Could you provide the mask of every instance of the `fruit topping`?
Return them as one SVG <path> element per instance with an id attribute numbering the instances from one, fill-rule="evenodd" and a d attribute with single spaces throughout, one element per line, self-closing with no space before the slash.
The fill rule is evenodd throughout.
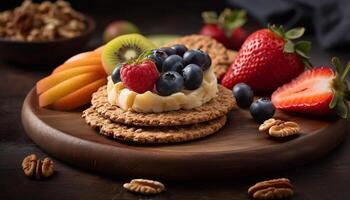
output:
<path id="1" fill-rule="evenodd" d="M 130 60 L 138 58 L 142 54 L 146 51 L 148 51 L 155 48 L 155 45 L 143 36 L 138 34 L 126 34 L 128 35 L 123 35 L 116 38 L 112 40 L 105 45 L 103 49 L 102 56 L 102 63 L 106 73 L 110 75 L 117 64 L 126 62 Z"/>
<path id="2" fill-rule="evenodd" d="M 183 89 L 192 90 L 198 89 L 201 85 L 203 81 L 204 73 L 203 71 L 208 69 L 211 64 L 211 59 L 209 55 L 200 50 L 196 49 L 186 51 L 187 47 L 183 45 L 175 45 L 171 47 L 164 47 L 143 52 L 137 59 L 130 60 L 124 64 L 120 69 L 115 69 L 112 74 L 112 81 L 115 83 L 122 81 L 126 87 L 138 93 L 143 93 L 147 91 L 151 91 L 155 88 L 158 93 L 163 96 L 170 95 Z M 184 65 L 184 58 L 180 56 L 182 54 L 187 58 L 187 65 Z M 141 65 L 147 65 L 147 67 L 143 66 L 146 69 L 139 69 Z"/>
<path id="3" fill-rule="evenodd" d="M 162 47 L 158 50 L 165 52 L 168 56 L 173 55 L 175 55 L 176 54 L 176 50 L 173 49 L 169 47 Z"/>
<path id="4" fill-rule="evenodd" d="M 124 65 L 120 64 L 117 64 L 117 65 L 114 69 L 111 76 L 113 82 L 116 83 L 120 82 L 121 80 L 120 73 L 121 67 Z"/>
<path id="5" fill-rule="evenodd" d="M 263 123 L 264 121 L 269 119 L 272 118 L 275 112 L 275 108 L 270 100 L 266 98 L 260 98 L 252 103 L 250 107 L 250 112 L 255 121 L 259 123 Z"/>
<path id="6" fill-rule="evenodd" d="M 346 78 L 350 70 L 350 61 L 343 71 L 338 58 L 333 58 L 332 60 L 335 70 L 328 67 L 321 67 L 306 71 L 289 83 L 286 84 L 277 89 L 272 95 L 272 101 L 276 108 L 286 111 L 290 111 L 318 115 L 326 115 L 332 113 L 333 109 L 340 117 L 350 119 L 350 114 L 348 102 L 350 100 L 349 91 Z"/>
<path id="7" fill-rule="evenodd" d="M 113 22 L 112 22 L 106 27 L 104 31 L 103 38 L 104 42 L 106 43 L 118 36 L 125 35 L 125 34 L 140 33 L 139 29 L 132 23 L 128 21 L 122 20 L 118 20 Z"/>
<path id="8" fill-rule="evenodd" d="M 171 48 L 175 50 L 177 55 L 182 56 L 183 56 L 184 53 L 188 50 L 186 46 L 185 45 L 177 44 L 178 45 L 173 45 Z"/>
<path id="9" fill-rule="evenodd" d="M 252 103 L 254 99 L 254 94 L 252 89 L 247 84 L 243 83 L 239 83 L 235 85 L 233 89 L 233 94 L 236 100 L 237 105 L 242 108 L 248 108 Z"/>
<path id="10" fill-rule="evenodd" d="M 199 88 L 202 83 L 203 79 L 203 72 L 201 68 L 198 65 L 194 64 L 189 64 L 182 70 L 182 74 L 184 79 L 184 85 L 186 89 L 190 90 L 194 90 L 198 88 Z"/>
<path id="11" fill-rule="evenodd" d="M 183 89 L 184 82 L 184 78 L 177 72 L 173 71 L 170 71 L 162 73 L 158 80 L 157 79 L 156 87 L 158 94 L 162 95 L 163 96 L 167 96 L 180 91 Z"/>
<path id="12" fill-rule="evenodd" d="M 215 39 L 219 42 L 223 44 L 226 48 L 238 50 L 240 48 L 247 36 L 246 31 L 242 27 L 246 21 L 246 12 L 243 10 L 235 10 L 225 9 L 218 17 L 215 12 L 211 11 L 203 12 L 202 17 L 206 25 L 204 25 L 200 31 L 200 34 L 209 36 Z"/>
<path id="13" fill-rule="evenodd" d="M 162 66 L 162 71 L 164 72 L 171 71 L 175 71 L 180 73 L 181 71 L 184 67 L 182 62 L 183 60 L 181 56 L 175 55 L 171 55 L 165 59 Z"/>
<path id="14" fill-rule="evenodd" d="M 147 91 L 152 91 L 156 82 L 159 77 L 159 73 L 155 64 L 153 61 L 145 59 L 138 59 L 136 60 L 131 62 L 123 65 L 120 72 L 121 79 L 125 86 L 130 89 L 138 93 L 143 93 Z"/>
<path id="15" fill-rule="evenodd" d="M 247 84 L 256 92 L 270 93 L 278 87 L 296 77 L 304 71 L 305 66 L 311 66 L 311 64 L 308 60 L 307 54 L 310 49 L 310 43 L 306 41 L 299 41 L 294 44 L 291 39 L 296 39 L 302 36 L 304 32 L 304 28 L 296 28 L 285 32 L 282 27 L 271 26 L 267 29 L 262 29 L 255 32 L 248 37 L 240 49 L 236 58 L 231 66 L 223 78 L 221 82 L 226 88 L 231 88 L 238 83 L 243 82 Z"/>
<path id="16" fill-rule="evenodd" d="M 153 60 L 157 67 L 158 72 L 159 71 L 162 71 L 163 60 L 159 57 L 154 54 L 152 54 L 148 56 L 148 60 L 149 59 Z"/>
<path id="17" fill-rule="evenodd" d="M 209 56 L 205 53 L 202 51 L 198 49 L 192 49 L 194 50 L 190 50 L 184 53 L 183 58 L 183 63 L 186 65 L 191 64 L 195 64 L 201 67 L 203 71 L 209 68 L 211 64 L 211 60 Z"/>

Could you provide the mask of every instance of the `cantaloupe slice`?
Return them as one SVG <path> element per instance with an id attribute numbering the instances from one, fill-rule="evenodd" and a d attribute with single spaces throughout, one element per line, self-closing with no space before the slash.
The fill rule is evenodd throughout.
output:
<path id="1" fill-rule="evenodd" d="M 93 72 L 100 74 L 102 76 L 107 76 L 102 66 L 98 65 L 88 65 L 90 66 L 85 66 L 68 69 L 61 72 L 56 73 L 46 77 L 37 82 L 36 87 L 37 94 L 40 94 L 51 88 L 56 85 L 70 78 L 84 73 Z"/>
<path id="2" fill-rule="evenodd" d="M 58 110 L 71 110 L 82 106 L 86 104 L 90 103 L 92 96 L 93 93 L 98 90 L 98 88 L 106 84 L 107 80 L 106 78 L 102 78 L 87 85 L 61 98 L 55 102 L 53 103 L 52 108 Z"/>
<path id="3" fill-rule="evenodd" d="M 92 51 L 88 51 L 90 52 L 84 52 L 76 55 L 72 57 L 65 61 L 65 63 L 69 63 L 70 62 L 79 60 L 89 58 L 96 57 L 100 57 L 101 55 L 100 53 Z"/>
<path id="4" fill-rule="evenodd" d="M 100 74 L 92 72 L 91 73 L 87 73 L 76 76 L 68 79 L 60 83 L 49 89 L 43 93 L 39 96 L 39 105 L 40 107 L 44 107 L 49 105 L 53 103 L 59 99 L 81 88 L 86 85 L 99 79 L 103 78 Z"/>
<path id="5" fill-rule="evenodd" d="M 102 65 L 100 57 L 90 57 L 92 58 L 87 58 L 73 61 L 66 63 L 63 64 L 57 67 L 53 72 L 53 74 L 59 72 L 69 69 L 73 68 L 78 67 L 89 65 Z"/>

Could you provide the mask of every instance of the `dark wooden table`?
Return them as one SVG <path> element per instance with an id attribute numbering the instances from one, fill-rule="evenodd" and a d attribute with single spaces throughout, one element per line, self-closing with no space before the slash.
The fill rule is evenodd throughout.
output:
<path id="1" fill-rule="evenodd" d="M 21 105 L 26 94 L 34 85 L 37 80 L 49 73 L 50 69 L 44 70 L 33 67 L 29 69 L 13 65 L 1 63 L 0 68 L 0 200 L 21 199 L 57 199 L 61 200 L 70 199 L 170 199 L 249 199 L 247 192 L 248 187 L 260 180 L 282 177 L 290 178 L 295 187 L 296 193 L 294 199 L 312 200 L 319 199 L 350 199 L 350 137 L 346 138 L 342 144 L 331 153 L 309 164 L 296 168 L 283 171 L 277 171 L 273 173 L 260 176 L 226 180 L 222 181 L 193 182 L 172 182 L 164 181 L 168 191 L 156 196 L 147 197 L 131 194 L 122 188 L 122 184 L 129 180 L 125 178 L 108 176 L 81 170 L 68 165 L 62 161 L 54 159 L 57 173 L 50 180 L 40 181 L 34 181 L 25 177 L 21 169 L 21 161 L 28 154 L 35 153 L 40 157 L 49 156 L 32 142 L 26 135 L 21 125 L 20 116 Z M 185 34 L 195 32 L 199 27 L 198 18 L 189 19 L 176 26 L 177 20 L 169 14 L 169 17 L 160 19 L 162 26 L 155 27 L 152 22 L 138 21 L 145 33 L 170 33 Z M 312 60 L 315 65 L 328 65 L 331 56 L 336 55 L 341 57 L 343 61 L 349 58 L 346 53 L 324 52 L 314 44 L 312 52 Z M 96 16 L 101 22 L 98 27 L 99 31 L 109 19 Z M 96 46 L 99 42 L 100 30 L 89 46 Z M 168 22 L 172 22 L 171 26 Z"/>

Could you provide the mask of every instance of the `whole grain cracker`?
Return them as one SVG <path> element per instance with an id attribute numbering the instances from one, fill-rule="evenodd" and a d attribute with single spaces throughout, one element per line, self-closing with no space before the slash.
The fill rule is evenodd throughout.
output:
<path id="1" fill-rule="evenodd" d="M 201 138 L 212 134 L 217 132 L 221 128 L 225 125 L 226 121 L 226 115 L 206 122 L 184 126 L 155 127 L 143 127 L 131 126 L 118 123 L 115 123 L 110 120 L 105 118 L 100 115 L 92 108 L 89 108 L 83 112 L 83 116 L 88 124 L 93 127 L 99 129 L 100 134 L 116 139 L 128 142 L 143 143 L 172 143 L 188 141 Z"/>
<path id="2" fill-rule="evenodd" d="M 200 35 L 188 35 L 190 36 L 185 36 L 174 40 L 167 44 L 165 45 L 167 46 L 171 46 L 177 44 L 181 44 L 185 45 L 188 49 L 200 49 L 209 54 L 212 60 L 212 67 L 215 74 L 218 79 L 222 79 L 220 78 L 226 73 L 227 69 L 233 62 L 237 53 L 237 52 L 227 49 L 220 43 L 216 41 L 216 40 L 208 36 Z"/>
<path id="3" fill-rule="evenodd" d="M 206 103 L 199 107 L 193 109 L 187 110 L 182 110 L 172 111 L 160 113 L 139 113 L 132 111 L 126 111 L 118 107 L 119 106 L 109 104 L 107 99 L 107 95 L 106 86 L 101 87 L 99 90 L 92 95 L 92 106 L 98 113 L 104 117 L 109 119 L 114 122 L 121 123 L 129 125 L 142 126 L 172 126 L 185 125 L 199 123 L 211 120 L 225 115 L 232 109 L 234 105 L 234 101 L 231 90 L 229 90 L 220 85 L 219 84 L 219 89 L 218 96 Z"/>

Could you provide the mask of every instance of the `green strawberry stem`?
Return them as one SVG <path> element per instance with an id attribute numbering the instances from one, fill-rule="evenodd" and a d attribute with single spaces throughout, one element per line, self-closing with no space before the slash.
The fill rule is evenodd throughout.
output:
<path id="1" fill-rule="evenodd" d="M 268 29 L 269 29 L 274 33 L 285 40 L 284 52 L 287 53 L 294 53 L 298 54 L 302 61 L 306 67 L 306 68 L 311 69 L 313 65 L 312 64 L 309 59 L 311 58 L 307 55 L 308 54 L 311 48 L 311 42 L 307 41 L 299 41 L 295 43 L 291 40 L 294 40 L 300 38 L 305 32 L 305 28 L 301 27 L 295 28 L 288 31 L 284 31 L 283 26 L 269 25 L 268 24 Z"/>
<path id="2" fill-rule="evenodd" d="M 350 92 L 348 88 L 347 80 L 346 79 L 348 74 L 350 70 L 350 60 L 347 64 L 346 69 L 342 70 L 340 59 L 336 57 L 335 57 L 331 59 L 336 72 L 336 76 L 335 77 L 332 81 L 331 85 L 333 92 L 333 97 L 330 103 L 329 104 L 329 108 L 335 110 L 336 113 L 341 117 L 350 120 L 350 111 L 349 106 L 347 102 L 348 101 L 350 100 Z"/>
<path id="3" fill-rule="evenodd" d="M 233 29 L 234 30 L 242 26 L 246 23 L 247 19 L 245 10 L 232 10 L 228 8 L 226 8 L 221 12 L 219 16 L 213 11 L 206 11 L 202 13 L 202 17 L 205 23 L 208 24 L 215 24 L 217 25 L 225 31 L 225 35 L 229 38 L 231 37 Z"/>
<path id="4" fill-rule="evenodd" d="M 136 64 L 134 65 L 140 64 L 146 60 L 148 60 L 148 58 L 147 57 L 152 54 L 152 51 L 145 51 L 143 52 L 137 57 L 133 59 L 128 60 L 126 63 L 127 64 Z"/>

